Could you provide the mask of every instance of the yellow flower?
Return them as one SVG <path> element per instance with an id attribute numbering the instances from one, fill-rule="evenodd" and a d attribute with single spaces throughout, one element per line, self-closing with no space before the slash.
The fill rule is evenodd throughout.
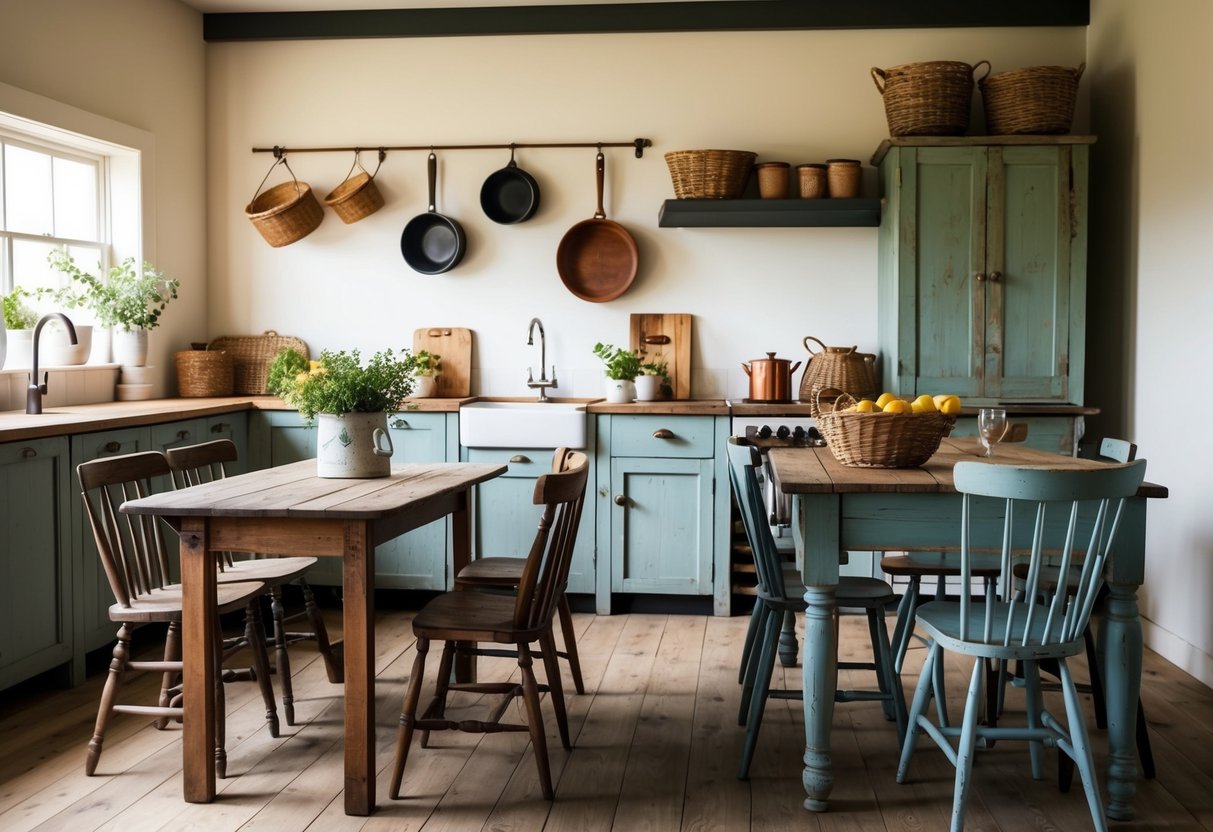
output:
<path id="1" fill-rule="evenodd" d="M 301 372 L 296 375 L 295 380 L 296 385 L 302 385 L 308 380 L 309 376 L 309 372 Z"/>

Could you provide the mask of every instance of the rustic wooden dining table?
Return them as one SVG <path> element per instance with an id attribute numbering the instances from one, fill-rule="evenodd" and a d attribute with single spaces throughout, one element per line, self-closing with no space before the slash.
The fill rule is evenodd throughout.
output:
<path id="1" fill-rule="evenodd" d="M 841 553 L 852 551 L 959 551 L 961 498 L 953 485 L 952 470 L 958 460 L 983 458 L 984 451 L 975 439 L 945 439 L 936 453 L 921 468 L 889 469 L 847 467 L 837 461 L 828 448 L 775 448 L 768 455 L 780 490 L 793 496 L 793 514 L 807 606 L 802 657 L 806 746 L 802 779 L 806 794 L 805 809 L 825 812 L 834 781 L 830 741 L 837 676 L 836 592 Z M 1143 581 L 1147 500 L 1167 497 L 1167 488 L 1146 482 L 1128 503 L 1107 577 L 1110 593 L 1101 625 L 1109 752 L 1106 782 L 1107 814 L 1114 819 L 1132 819 L 1136 772 L 1135 724 L 1142 660 L 1142 638 L 1136 592 Z M 1080 468 L 1105 464 L 1006 444 L 998 446 L 992 462 Z M 974 513 L 973 540 L 998 541 L 1003 522 L 998 509 Z"/>
<path id="2" fill-rule="evenodd" d="M 122 512 L 161 516 L 179 533 L 183 602 L 182 647 L 184 662 L 183 781 L 186 802 L 211 802 L 217 793 L 213 758 L 216 698 L 214 662 L 190 659 L 212 654 L 218 633 L 216 611 L 216 551 L 222 551 L 341 557 L 343 562 L 345 812 L 350 815 L 369 815 L 375 804 L 374 647 L 375 546 L 449 514 L 451 518 L 453 575 L 468 562 L 470 550 L 470 493 L 473 486 L 506 472 L 505 464 L 446 463 L 393 465 L 389 477 L 377 479 L 324 479 L 317 477 L 315 459 L 253 472 L 123 503 Z"/>

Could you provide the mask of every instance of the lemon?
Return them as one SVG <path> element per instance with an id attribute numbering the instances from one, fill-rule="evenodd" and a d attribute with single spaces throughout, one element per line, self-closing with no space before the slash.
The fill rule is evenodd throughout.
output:
<path id="1" fill-rule="evenodd" d="M 903 400 L 894 398 L 884 405 L 883 412 L 895 414 L 908 414 L 913 412 L 911 404 Z"/>
<path id="2" fill-rule="evenodd" d="M 891 401 L 892 401 L 898 398 L 893 394 L 888 392 L 883 392 L 878 398 L 875 403 L 876 407 L 882 409 Z"/>
<path id="3" fill-rule="evenodd" d="M 939 407 L 940 412 L 949 415 L 958 415 L 961 411 L 962 404 L 960 399 L 954 395 L 948 395 Z"/>
<path id="4" fill-rule="evenodd" d="M 949 394 L 938 394 L 932 397 L 933 404 L 935 405 L 936 410 L 941 410 L 944 401 L 952 396 Z"/>
<path id="5" fill-rule="evenodd" d="M 858 412 L 865 413 L 871 413 L 878 409 L 875 403 L 868 399 L 863 399 L 856 404 L 852 409 Z"/>
<path id="6" fill-rule="evenodd" d="M 924 394 L 917 397 L 911 404 L 912 413 L 927 413 L 936 412 L 937 408 L 931 396 Z"/>

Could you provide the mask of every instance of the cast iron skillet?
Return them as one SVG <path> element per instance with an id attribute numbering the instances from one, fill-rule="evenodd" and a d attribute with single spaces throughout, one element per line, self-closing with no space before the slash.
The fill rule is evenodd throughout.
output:
<path id="1" fill-rule="evenodd" d="M 597 208 L 593 218 L 581 221 L 567 231 L 559 244 L 557 254 L 557 269 L 563 284 L 576 296 L 589 302 L 605 302 L 618 298 L 630 287 L 636 276 L 638 264 L 638 252 L 635 240 L 623 226 L 606 218 L 603 210 L 604 156 L 600 151 L 596 156 Z"/>
<path id="2" fill-rule="evenodd" d="M 511 144 L 511 157 L 507 166 L 490 174 L 483 183 L 480 194 L 480 202 L 483 212 L 493 221 L 500 224 L 516 224 L 530 219 L 538 209 L 540 200 L 540 190 L 533 176 L 517 166 L 514 157 L 514 148 Z"/>
<path id="3" fill-rule="evenodd" d="M 465 253 L 466 239 L 463 229 L 457 221 L 436 212 L 435 201 L 436 171 L 436 156 L 432 151 L 427 160 L 428 176 L 428 211 L 411 219 L 404 228 L 401 239 L 402 254 L 407 264 L 419 273 L 431 275 L 447 272 L 458 264 Z"/>

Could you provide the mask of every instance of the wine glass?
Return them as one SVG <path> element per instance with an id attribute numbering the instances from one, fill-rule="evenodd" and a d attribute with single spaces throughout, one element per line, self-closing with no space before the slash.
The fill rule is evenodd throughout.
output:
<path id="1" fill-rule="evenodd" d="M 1008 427 L 1006 410 L 1001 408 L 983 408 L 979 410 L 978 425 L 981 443 L 986 449 L 985 456 L 990 457 L 994 456 L 994 447 L 1006 434 Z"/>

